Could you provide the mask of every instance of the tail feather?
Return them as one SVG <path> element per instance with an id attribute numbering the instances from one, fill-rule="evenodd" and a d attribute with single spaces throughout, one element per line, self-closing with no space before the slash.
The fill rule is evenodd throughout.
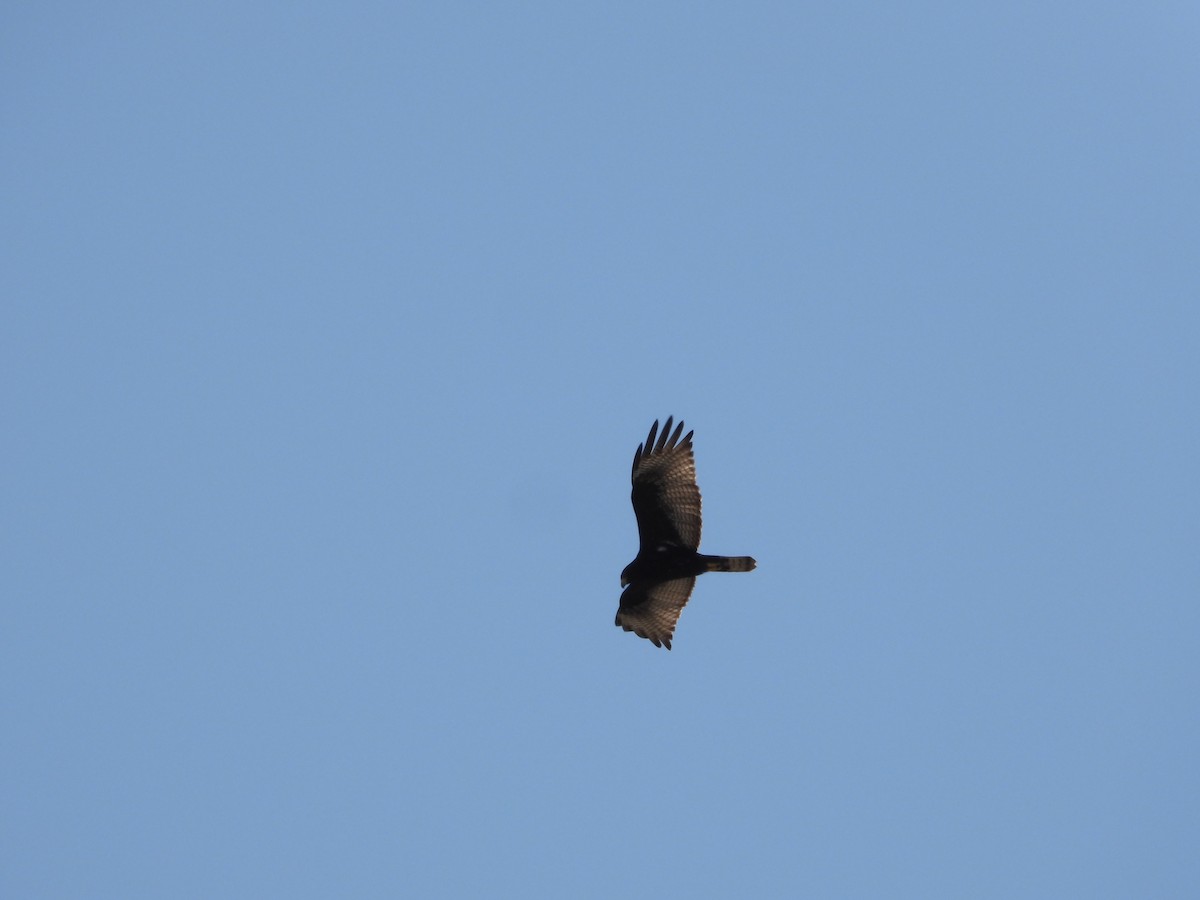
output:
<path id="1" fill-rule="evenodd" d="M 756 562 L 754 558 L 746 556 L 736 557 L 710 556 L 705 555 L 703 559 L 707 567 L 706 571 L 713 572 L 747 572 L 756 568 Z"/>

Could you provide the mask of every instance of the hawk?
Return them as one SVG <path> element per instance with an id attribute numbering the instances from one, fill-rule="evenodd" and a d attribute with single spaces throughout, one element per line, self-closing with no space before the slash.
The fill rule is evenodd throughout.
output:
<path id="1" fill-rule="evenodd" d="M 745 572 L 755 569 L 756 561 L 749 556 L 735 557 L 714 556 L 697 553 L 701 535 L 701 499 L 696 480 L 691 430 L 681 438 L 684 426 L 682 419 L 672 432 L 673 417 L 668 417 L 660 435 L 656 419 L 645 442 L 638 447 L 633 460 L 631 498 L 639 529 L 639 549 L 636 558 L 620 573 L 623 590 L 614 624 L 669 650 L 678 619 L 692 592 L 697 575 L 710 571 Z"/>

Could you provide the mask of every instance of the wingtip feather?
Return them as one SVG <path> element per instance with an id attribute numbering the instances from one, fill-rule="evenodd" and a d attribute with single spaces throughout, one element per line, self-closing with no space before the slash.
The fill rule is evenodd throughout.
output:
<path id="1" fill-rule="evenodd" d="M 655 452 L 662 451 L 667 444 L 673 422 L 673 416 L 668 416 L 665 424 L 660 434 L 655 448 Z M 655 426 L 658 424 L 656 419 Z"/>
<path id="2" fill-rule="evenodd" d="M 682 433 L 684 426 L 683 420 L 680 420 L 676 428 L 667 445 L 669 447 L 675 447 L 679 442 L 679 438 Z"/>

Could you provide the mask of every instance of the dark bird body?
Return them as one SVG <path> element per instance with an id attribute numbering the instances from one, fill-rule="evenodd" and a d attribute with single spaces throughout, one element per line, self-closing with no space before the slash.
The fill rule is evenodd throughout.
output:
<path id="1" fill-rule="evenodd" d="M 701 499 L 696 480 L 691 430 L 681 440 L 684 425 L 681 420 L 672 433 L 673 416 L 668 418 L 660 435 L 657 419 L 635 454 L 632 469 L 632 501 L 639 528 L 639 553 L 621 574 L 622 593 L 615 624 L 669 650 L 676 623 L 693 590 L 696 576 L 711 571 L 747 572 L 757 565 L 752 557 L 724 557 L 698 553 L 701 531 Z"/>

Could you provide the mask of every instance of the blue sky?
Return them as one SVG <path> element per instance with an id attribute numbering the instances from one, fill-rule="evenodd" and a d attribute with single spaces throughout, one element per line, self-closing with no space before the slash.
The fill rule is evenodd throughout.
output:
<path id="1" fill-rule="evenodd" d="M 3 399 L 0 893 L 13 897 L 1182 897 L 1200 892 L 1200 657 L 1199 152 L 1197 10 L 1191 3 L 837 4 L 133 4 L 26 4 L 8 9 L 0 44 L 0 389 Z M 707 551 L 757 556 L 756 573 L 701 578 L 669 654 L 613 627 L 619 573 L 637 546 L 627 484 L 631 455 L 653 420 L 673 413 L 694 428 Z"/>

